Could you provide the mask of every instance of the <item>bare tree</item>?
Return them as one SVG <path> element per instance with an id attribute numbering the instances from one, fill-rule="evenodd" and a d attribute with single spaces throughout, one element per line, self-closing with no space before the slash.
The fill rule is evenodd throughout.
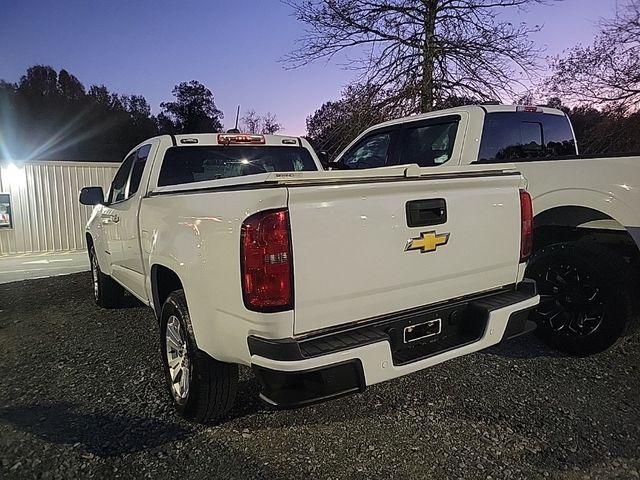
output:
<path id="1" fill-rule="evenodd" d="M 394 109 L 385 104 L 385 98 L 378 87 L 370 85 L 350 85 L 343 91 L 342 98 L 338 100 L 325 102 L 322 106 L 306 119 L 306 125 L 309 139 L 318 150 L 326 151 L 332 159 L 360 133 L 367 128 L 375 124 L 396 116 Z"/>
<path id="2" fill-rule="evenodd" d="M 247 133 L 251 133 L 256 134 L 261 132 L 262 124 L 262 120 L 260 116 L 256 113 L 254 109 L 248 109 L 245 113 L 243 117 L 241 117 L 242 130 Z"/>
<path id="3" fill-rule="evenodd" d="M 283 129 L 282 125 L 278 123 L 276 115 L 268 111 L 264 116 L 258 115 L 254 109 L 248 109 L 241 119 L 243 130 L 248 133 L 260 134 L 274 134 Z"/>
<path id="4" fill-rule="evenodd" d="M 640 0 L 628 0 L 625 5 L 613 20 L 602 22 L 599 34 L 592 45 L 586 46 L 579 45 L 571 49 L 562 56 L 555 57 L 551 64 L 553 73 L 546 83 L 546 93 L 562 97 L 564 101 L 605 105 L 611 105 L 624 108 L 640 107 Z"/>
<path id="5" fill-rule="evenodd" d="M 502 19 L 499 14 L 507 8 L 524 9 L 530 5 L 562 0 L 367 0 L 282 0 L 293 8 L 296 18 L 309 26 L 300 41 L 300 46 L 284 58 L 296 68 L 319 59 L 331 59 L 338 53 L 348 50 L 360 54 L 347 62 L 346 67 L 359 71 L 361 83 L 377 85 L 385 91 L 386 102 L 402 107 L 404 113 L 431 111 L 436 104 L 447 98 L 468 96 L 483 99 L 514 97 L 516 89 L 531 78 L 531 72 L 536 69 L 540 52 L 529 39 L 529 34 L 540 30 L 539 26 L 530 27 L 523 23 L 515 25 Z"/>
<path id="6" fill-rule="evenodd" d="M 279 123 L 275 114 L 270 113 L 272 112 L 267 112 L 262 118 L 262 126 L 261 133 L 266 134 L 274 134 L 282 130 L 283 128 L 282 124 Z"/>

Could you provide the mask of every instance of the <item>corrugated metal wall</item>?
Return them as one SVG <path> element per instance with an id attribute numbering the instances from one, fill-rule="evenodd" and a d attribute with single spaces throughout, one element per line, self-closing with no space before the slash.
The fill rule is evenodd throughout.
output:
<path id="1" fill-rule="evenodd" d="M 70 162 L 27 162 L 10 165 L 4 164 L 0 165 L 0 193 L 11 193 L 12 229 L 0 228 L 0 256 L 37 252 L 53 252 L 79 250 L 85 248 L 84 228 L 92 209 L 80 204 L 78 198 L 80 189 L 85 186 L 102 186 L 106 192 L 120 164 L 114 163 Z"/>

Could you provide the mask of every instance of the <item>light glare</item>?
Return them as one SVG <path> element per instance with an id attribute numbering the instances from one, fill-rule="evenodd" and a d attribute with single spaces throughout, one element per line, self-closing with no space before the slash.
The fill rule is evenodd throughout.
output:
<path id="1" fill-rule="evenodd" d="M 24 185 L 26 180 L 24 168 L 11 163 L 2 169 L 2 174 L 3 184 L 8 184 L 12 188 L 20 188 Z"/>

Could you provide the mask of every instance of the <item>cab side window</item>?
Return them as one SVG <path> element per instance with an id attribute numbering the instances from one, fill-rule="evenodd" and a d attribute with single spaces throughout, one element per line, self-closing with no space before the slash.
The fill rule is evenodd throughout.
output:
<path id="1" fill-rule="evenodd" d="M 116 203 L 126 199 L 126 191 L 131 170 L 137 152 L 135 152 L 126 157 L 120 168 L 117 172 L 112 182 L 109 197 L 109 203 Z"/>
<path id="2" fill-rule="evenodd" d="M 362 140 L 343 157 L 342 163 L 353 169 L 358 169 L 382 167 L 388 165 L 389 161 L 389 147 L 391 142 L 392 132 L 389 131 L 370 135 Z"/>
<path id="3" fill-rule="evenodd" d="M 402 141 L 403 147 L 401 162 L 403 164 L 416 164 L 422 167 L 437 166 L 445 163 L 449 161 L 452 155 L 458 126 L 458 120 L 450 122 L 437 124 L 430 124 L 411 127 L 410 125 L 406 128 L 404 137 Z"/>
<path id="4" fill-rule="evenodd" d="M 141 180 L 145 165 L 151 149 L 151 145 L 147 144 L 138 149 L 133 165 L 132 169 L 131 178 L 129 185 L 129 189 L 127 194 L 127 198 L 129 198 L 137 192 L 139 188 Z"/>

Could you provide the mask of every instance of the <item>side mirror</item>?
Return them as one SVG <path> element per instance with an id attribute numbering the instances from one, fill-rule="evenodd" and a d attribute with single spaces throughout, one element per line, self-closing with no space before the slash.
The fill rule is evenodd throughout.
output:
<path id="1" fill-rule="evenodd" d="M 84 205 L 93 206 L 104 203 L 104 193 L 102 187 L 85 187 L 81 189 L 79 199 L 80 203 Z"/>

